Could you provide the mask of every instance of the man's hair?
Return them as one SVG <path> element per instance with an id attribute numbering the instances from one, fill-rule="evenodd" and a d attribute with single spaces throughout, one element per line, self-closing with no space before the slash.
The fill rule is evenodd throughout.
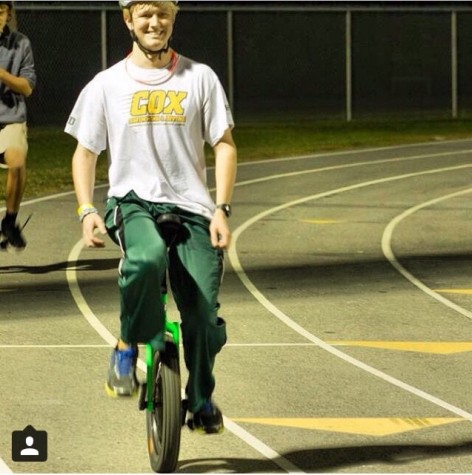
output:
<path id="1" fill-rule="evenodd" d="M 178 0 L 177 1 L 169 0 L 150 0 L 152 1 L 146 0 L 119 0 L 119 4 L 122 9 L 128 9 L 132 7 L 134 5 L 140 3 L 150 3 L 155 4 L 166 3 L 170 3 L 177 8 L 175 9 L 178 10 Z"/>
<path id="2" fill-rule="evenodd" d="M 147 1 L 145 0 L 120 0 L 120 5 L 123 11 L 125 19 L 131 17 L 131 13 L 135 6 L 139 5 L 140 6 L 148 4 L 157 5 L 159 6 L 164 4 L 166 5 L 170 5 L 175 20 L 175 18 L 179 10 L 178 1 L 160 0 Z"/>

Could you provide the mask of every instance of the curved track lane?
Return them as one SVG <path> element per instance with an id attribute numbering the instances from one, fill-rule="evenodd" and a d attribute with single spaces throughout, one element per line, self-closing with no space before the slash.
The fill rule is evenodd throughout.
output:
<path id="1" fill-rule="evenodd" d="M 472 466 L 469 431 L 472 420 L 468 381 L 463 378 L 470 366 L 472 346 L 471 305 L 467 284 L 470 274 L 470 190 L 472 141 L 459 141 L 336 153 L 241 165 L 235 199 L 234 240 L 222 294 L 222 314 L 229 321 L 230 341 L 218 360 L 216 398 L 225 412 L 227 430 L 222 437 L 200 437 L 183 432 L 180 472 L 375 472 L 465 471 Z M 136 401 L 109 401 L 102 390 L 107 358 L 117 329 L 116 267 L 120 254 L 110 241 L 104 250 L 83 250 L 79 230 L 73 216 L 74 196 L 67 193 L 25 203 L 37 215 L 27 229 L 31 244 L 21 256 L 2 255 L 0 290 L 7 310 L 0 318 L 1 395 L 5 408 L 0 415 L 0 471 L 37 472 L 148 472 L 143 415 L 136 410 Z M 10 456 L 11 431 L 23 428 L 27 423 L 49 432 L 49 455 L 47 463 L 13 463 Z M 97 195 L 104 196 L 104 187 L 97 189 Z"/>

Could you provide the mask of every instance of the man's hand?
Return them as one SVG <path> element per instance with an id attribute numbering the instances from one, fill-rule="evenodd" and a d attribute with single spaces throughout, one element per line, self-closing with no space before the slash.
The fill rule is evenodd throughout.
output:
<path id="1" fill-rule="evenodd" d="M 20 76 L 16 76 L 10 73 L 4 68 L 0 68 L 0 82 L 7 86 L 15 92 L 24 95 L 25 97 L 29 97 L 32 94 L 33 90 L 29 82 L 26 78 Z"/>
<path id="2" fill-rule="evenodd" d="M 84 242 L 87 247 L 93 247 L 98 248 L 105 247 L 105 242 L 97 236 L 95 234 L 95 229 L 98 229 L 102 235 L 106 235 L 107 233 L 103 220 L 98 213 L 90 213 L 83 218 L 82 225 L 83 236 Z"/>
<path id="3" fill-rule="evenodd" d="M 227 219 L 223 211 L 217 208 L 210 224 L 210 228 L 211 240 L 212 246 L 219 249 L 226 249 L 229 247 L 231 240 L 231 233 L 228 224 Z"/>

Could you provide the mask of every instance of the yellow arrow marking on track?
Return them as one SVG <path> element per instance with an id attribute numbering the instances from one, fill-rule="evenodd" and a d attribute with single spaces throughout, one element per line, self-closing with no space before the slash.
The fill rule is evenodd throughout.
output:
<path id="1" fill-rule="evenodd" d="M 237 422 L 242 422 L 266 425 L 287 427 L 301 429 L 319 430 L 337 432 L 367 435 L 381 437 L 413 430 L 417 430 L 463 421 L 466 419 L 454 417 L 430 418 L 377 418 L 373 417 L 371 418 L 237 418 L 231 419 Z"/>
<path id="2" fill-rule="evenodd" d="M 472 295 L 472 289 L 435 289 L 436 292 L 444 293 L 459 294 Z"/>
<path id="3" fill-rule="evenodd" d="M 312 224 L 333 224 L 340 223 L 341 221 L 329 219 L 303 219 L 302 222 L 304 222 Z"/>
<path id="4" fill-rule="evenodd" d="M 425 342 L 391 341 L 350 341 L 344 340 L 342 341 L 327 341 L 328 344 L 335 346 L 352 346 L 383 349 L 401 351 L 407 351 L 440 354 L 451 354 L 472 351 L 472 342 Z"/>

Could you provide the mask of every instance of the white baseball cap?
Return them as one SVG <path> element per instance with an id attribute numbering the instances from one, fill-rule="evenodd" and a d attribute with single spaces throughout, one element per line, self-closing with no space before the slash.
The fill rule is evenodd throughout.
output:
<path id="1" fill-rule="evenodd" d="M 119 4 L 121 8 L 127 8 L 133 4 L 134 3 L 138 3 L 146 0 L 119 0 Z M 167 1 L 172 1 L 172 3 L 177 4 L 178 4 L 178 0 L 164 0 Z M 151 1 L 152 0 L 147 0 L 149 1 Z"/>

